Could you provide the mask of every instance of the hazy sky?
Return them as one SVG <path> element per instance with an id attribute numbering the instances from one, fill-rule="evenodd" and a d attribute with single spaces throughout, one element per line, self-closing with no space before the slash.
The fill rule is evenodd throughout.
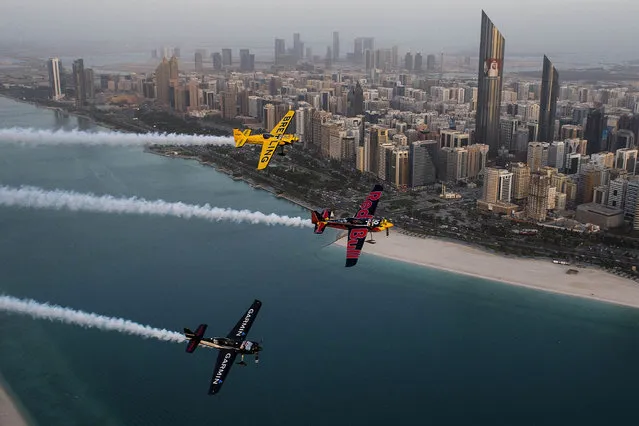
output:
<path id="1" fill-rule="evenodd" d="M 570 52 L 591 55 L 613 51 L 639 54 L 636 44 L 636 27 L 639 14 L 639 1 L 634 0 L 460 0 L 392 2 L 388 1 L 350 0 L 291 1 L 285 0 L 236 0 L 220 6 L 220 0 L 2 0 L 0 19 L 0 43 L 22 41 L 62 47 L 72 42 L 110 41 L 121 46 L 126 42 L 144 48 L 166 44 L 188 47 L 271 47 L 275 36 L 285 38 L 288 46 L 292 45 L 292 32 L 300 32 L 304 41 L 317 53 L 324 54 L 333 30 L 339 30 L 342 42 L 341 53 L 352 51 L 354 36 L 374 36 L 378 47 L 388 47 L 395 43 L 414 51 L 430 52 L 468 50 L 470 54 L 477 54 L 482 7 L 506 38 L 506 54 Z"/>

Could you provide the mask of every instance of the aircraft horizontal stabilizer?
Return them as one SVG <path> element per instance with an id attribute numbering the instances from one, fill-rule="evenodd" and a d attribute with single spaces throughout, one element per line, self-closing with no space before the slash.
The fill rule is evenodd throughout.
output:
<path id="1" fill-rule="evenodd" d="M 238 148 L 243 146 L 248 139 L 249 136 L 251 131 L 250 129 L 247 129 L 243 132 L 238 129 L 233 129 L 233 131 L 235 143 Z"/>
<path id="2" fill-rule="evenodd" d="M 321 234 L 324 232 L 326 225 L 325 219 L 322 214 L 316 211 L 311 211 L 311 216 L 312 222 L 315 226 L 314 232 L 317 234 Z"/>

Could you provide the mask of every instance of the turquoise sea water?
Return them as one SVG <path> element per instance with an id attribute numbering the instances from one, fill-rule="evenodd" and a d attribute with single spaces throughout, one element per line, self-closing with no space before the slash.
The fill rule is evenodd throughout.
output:
<path id="1" fill-rule="evenodd" d="M 49 426 L 88 425 L 345 425 L 575 425 L 636 424 L 636 390 L 639 379 L 639 310 L 530 290 L 413 266 L 363 254 L 356 268 L 344 268 L 344 247 L 327 246 L 336 234 L 316 235 L 305 229 L 140 216 L 41 210 L 0 207 L 0 292 L 176 330 L 208 322 L 208 334 L 225 335 L 255 297 L 265 303 L 249 337 L 265 340 L 259 368 L 234 366 L 220 395 L 211 398 L 206 393 L 217 353 L 204 349 L 188 355 L 182 345 L 0 313 L 0 372 L 38 424 Z M 25 148 L 0 143 L 0 185 L 25 185 L 220 206 L 305 217 L 305 210 L 191 161 L 171 159 L 144 153 L 142 149 L 74 146 Z M 92 127 L 91 123 L 0 98 L 0 127 L 31 126 L 46 129 Z"/>

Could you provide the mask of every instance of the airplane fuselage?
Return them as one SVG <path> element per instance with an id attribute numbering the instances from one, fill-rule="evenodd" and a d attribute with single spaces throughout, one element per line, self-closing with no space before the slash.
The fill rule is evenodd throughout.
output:
<path id="1" fill-rule="evenodd" d="M 287 144 L 291 144 L 298 141 L 298 138 L 291 134 L 284 134 L 279 138 L 272 136 L 268 134 L 259 134 L 253 135 L 248 136 L 245 143 L 262 145 L 262 144 L 270 142 L 272 140 L 278 140 L 278 146 L 286 145 Z"/>
<path id="2" fill-rule="evenodd" d="M 218 349 L 231 350 L 241 354 L 254 354 L 258 352 L 262 349 L 258 343 L 253 341 L 244 341 L 236 340 L 220 337 L 216 337 L 214 338 L 202 338 L 199 343 L 199 346 Z"/>
<path id="3" fill-rule="evenodd" d="M 368 219 L 362 218 L 343 218 L 341 219 L 332 219 L 326 221 L 326 226 L 331 228 L 342 229 L 365 228 L 372 232 L 381 232 L 395 225 L 382 218 L 372 218 Z"/>

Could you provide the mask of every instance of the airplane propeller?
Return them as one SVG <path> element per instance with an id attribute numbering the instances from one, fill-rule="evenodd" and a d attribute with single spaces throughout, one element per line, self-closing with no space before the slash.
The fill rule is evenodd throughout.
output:
<path id="1" fill-rule="evenodd" d="M 386 228 L 386 235 L 388 238 L 389 234 L 389 228 Z"/>
<path id="2" fill-rule="evenodd" d="M 255 353 L 255 364 L 259 364 L 259 351 Z M 261 348 L 263 340 L 263 338 L 261 338 L 259 344 L 260 348 Z"/>

